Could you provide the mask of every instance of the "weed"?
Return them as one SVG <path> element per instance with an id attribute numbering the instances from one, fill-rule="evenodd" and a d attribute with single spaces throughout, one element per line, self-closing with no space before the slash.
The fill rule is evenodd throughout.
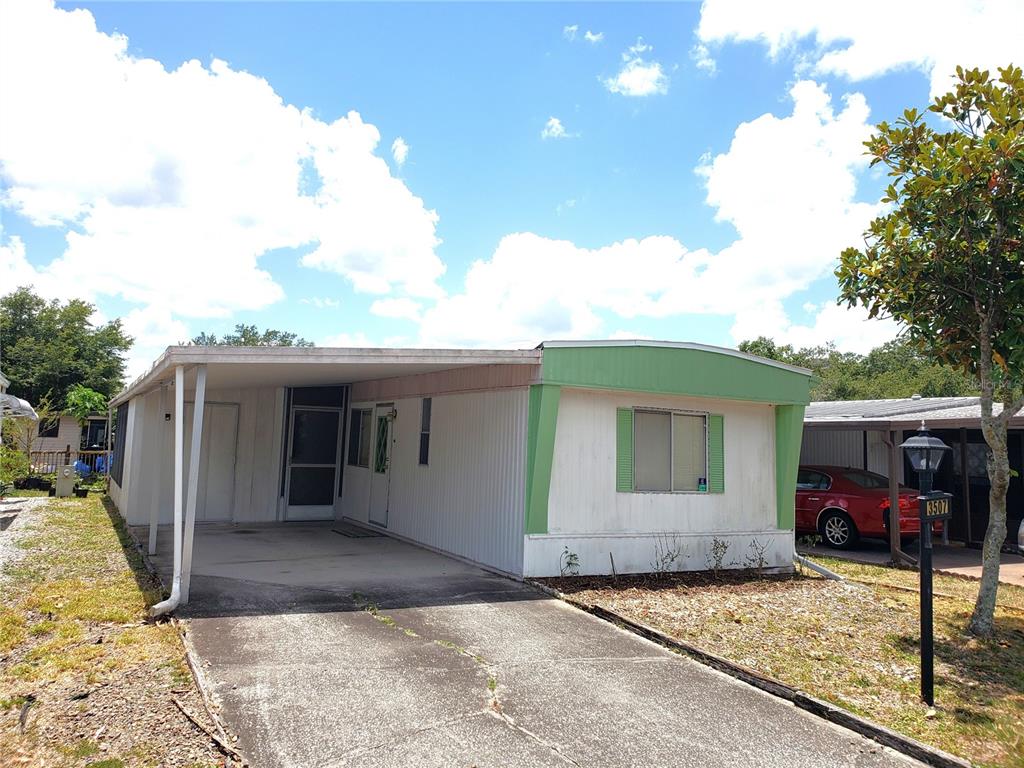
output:
<path id="1" fill-rule="evenodd" d="M 745 557 L 744 564 L 747 568 L 755 569 L 761 571 L 767 566 L 768 561 L 765 555 L 769 544 L 759 542 L 757 538 L 753 538 L 748 546 L 749 552 Z"/>
<path id="2" fill-rule="evenodd" d="M 651 569 L 653 573 L 662 574 L 678 570 L 677 564 L 686 559 L 687 551 L 685 544 L 681 543 L 676 535 L 662 534 L 656 537 L 654 559 L 651 563 Z"/>
<path id="3" fill-rule="evenodd" d="M 562 577 L 571 576 L 575 576 L 579 574 L 580 564 L 578 555 L 570 550 L 566 545 L 560 557 L 560 573 Z"/>
<path id="4" fill-rule="evenodd" d="M 730 546 L 728 541 L 714 537 L 710 548 L 706 556 L 706 560 L 707 570 L 712 571 L 716 579 L 718 579 L 723 566 L 725 556 Z"/>

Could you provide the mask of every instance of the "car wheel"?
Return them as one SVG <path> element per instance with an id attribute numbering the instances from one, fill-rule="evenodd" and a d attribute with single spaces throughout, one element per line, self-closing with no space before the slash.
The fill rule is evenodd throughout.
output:
<path id="1" fill-rule="evenodd" d="M 827 546 L 838 549 L 847 549 L 855 545 L 859 540 L 859 534 L 855 525 L 849 515 L 839 510 L 826 510 L 821 516 L 819 523 L 819 532 L 823 541 Z"/>

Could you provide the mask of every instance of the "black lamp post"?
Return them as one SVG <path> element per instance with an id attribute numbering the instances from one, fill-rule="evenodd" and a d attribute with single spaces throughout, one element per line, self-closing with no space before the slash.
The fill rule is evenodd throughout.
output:
<path id="1" fill-rule="evenodd" d="M 945 453 L 952 449 L 938 438 L 930 435 L 923 422 L 916 435 L 906 440 L 900 447 L 904 449 L 913 469 L 918 473 L 920 480 L 919 510 L 920 526 L 920 546 L 919 563 L 920 585 L 921 685 L 921 699 L 930 706 L 934 706 L 934 665 L 932 563 L 932 525 L 935 520 L 947 520 L 951 515 L 950 494 L 933 491 L 933 479 L 940 466 Z"/>

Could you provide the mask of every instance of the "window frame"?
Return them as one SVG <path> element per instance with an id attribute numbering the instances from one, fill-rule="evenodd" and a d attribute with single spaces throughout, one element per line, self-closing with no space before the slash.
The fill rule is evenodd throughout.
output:
<path id="1" fill-rule="evenodd" d="M 421 412 L 418 453 L 418 466 L 429 466 L 430 454 L 430 437 L 432 429 L 432 397 L 423 397 L 421 400 Z"/>
<path id="2" fill-rule="evenodd" d="M 371 467 L 372 453 L 368 436 L 368 428 L 373 429 L 372 413 L 374 409 L 363 407 L 350 407 L 350 417 L 345 462 L 346 466 L 368 469 Z M 359 432 L 357 442 L 353 445 L 353 428 L 358 418 Z M 361 449 L 364 444 L 368 446 L 366 454 L 366 464 L 360 463 Z"/>
<path id="3" fill-rule="evenodd" d="M 633 493 L 645 494 L 706 495 L 710 494 L 709 463 L 709 420 L 711 415 L 710 411 L 704 411 L 684 409 L 675 409 L 641 406 L 632 406 L 633 416 L 632 434 L 633 450 Z M 675 432 L 674 415 L 697 417 L 702 418 L 704 429 L 704 469 L 705 489 L 690 489 L 648 490 L 636 488 L 637 469 L 636 465 L 637 451 L 637 413 L 663 414 L 669 418 L 669 484 L 674 486 L 675 452 Z"/>

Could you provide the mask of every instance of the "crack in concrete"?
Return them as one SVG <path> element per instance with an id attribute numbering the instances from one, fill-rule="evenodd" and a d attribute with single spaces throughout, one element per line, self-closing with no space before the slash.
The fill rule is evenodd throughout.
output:
<path id="1" fill-rule="evenodd" d="M 447 649 L 472 660 L 486 671 L 489 695 L 487 708 L 479 712 L 454 718 L 415 730 L 405 737 L 411 736 L 464 721 L 483 714 L 495 717 L 516 732 L 525 736 L 554 754 L 561 760 L 576 767 L 582 765 L 564 753 L 558 745 L 544 739 L 539 735 L 520 725 L 510 716 L 503 711 L 502 704 L 498 694 L 499 686 L 497 671 L 499 665 L 491 662 L 486 659 L 451 641 L 427 638 L 435 645 Z M 417 632 L 399 625 L 392 617 L 382 614 L 376 604 L 368 601 L 357 592 L 351 595 L 361 609 L 389 628 L 402 631 L 407 635 L 414 638 L 422 637 Z M 384 742 L 376 746 L 363 748 L 351 753 L 345 753 L 341 759 L 345 759 L 378 749 L 392 742 Z M 656 657 L 636 657 L 634 661 L 661 660 Z M 338 762 L 328 765 L 340 765 Z"/>
<path id="2" fill-rule="evenodd" d="M 396 746 L 396 739 L 391 738 L 373 744 L 350 749 L 328 762 L 322 764 L 323 768 L 339 768 L 347 763 L 351 759 L 390 746 Z M 488 714 L 488 710 L 484 709 L 428 724 L 412 730 L 402 735 L 400 739 L 404 741 L 415 736 L 476 718 Z"/>
<path id="3" fill-rule="evenodd" d="M 500 711 L 491 710 L 488 713 L 504 722 L 507 726 L 519 733 L 523 734 L 538 744 L 549 750 L 559 758 L 571 765 L 580 767 L 581 764 L 563 752 L 559 746 L 543 738 L 526 728 L 516 723 L 512 717 Z"/>

